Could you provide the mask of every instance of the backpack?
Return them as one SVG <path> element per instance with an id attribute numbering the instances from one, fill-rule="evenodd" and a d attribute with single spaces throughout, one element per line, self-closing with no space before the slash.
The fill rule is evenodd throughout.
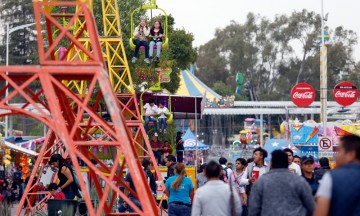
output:
<path id="1" fill-rule="evenodd" d="M 228 182 L 229 177 L 228 174 L 227 170 L 230 168 L 226 167 L 222 169 L 225 171 L 225 175 L 223 175 L 223 180 L 224 182 Z"/>

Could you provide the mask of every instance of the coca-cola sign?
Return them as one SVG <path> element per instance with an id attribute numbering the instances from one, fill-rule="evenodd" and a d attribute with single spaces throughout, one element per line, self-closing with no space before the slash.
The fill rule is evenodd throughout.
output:
<path id="1" fill-rule="evenodd" d="M 339 104 L 343 106 L 348 106 L 352 104 L 357 101 L 358 95 L 358 91 L 356 86 L 350 82 L 341 82 L 336 85 L 333 92 L 334 98 L 335 101 Z"/>
<path id="2" fill-rule="evenodd" d="M 293 87 L 290 94 L 291 98 L 294 103 L 295 104 L 300 107 L 306 107 L 310 105 L 315 99 L 315 89 L 310 85 L 306 83 L 299 83 Z"/>

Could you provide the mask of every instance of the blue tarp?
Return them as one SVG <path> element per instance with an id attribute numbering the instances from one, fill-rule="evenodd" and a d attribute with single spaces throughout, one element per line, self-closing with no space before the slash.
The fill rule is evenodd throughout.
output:
<path id="1" fill-rule="evenodd" d="M 185 150 L 195 150 L 196 148 L 196 138 L 195 136 L 191 131 L 189 127 L 186 132 L 182 137 L 183 141 L 184 139 L 184 144 Z M 204 144 L 198 140 L 197 142 L 197 146 L 199 150 L 205 150 L 209 149 L 209 146 L 205 144 Z"/>

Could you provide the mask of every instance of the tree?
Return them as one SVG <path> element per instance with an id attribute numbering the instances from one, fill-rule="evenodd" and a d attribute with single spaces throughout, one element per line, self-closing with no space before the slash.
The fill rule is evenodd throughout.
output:
<path id="1" fill-rule="evenodd" d="M 278 15 L 272 20 L 252 13 L 248 14 L 245 23 L 240 24 L 233 21 L 225 28 L 217 30 L 214 38 L 204 45 L 200 46 L 197 66 L 198 76 L 209 86 L 219 80 L 223 82 L 233 90 L 236 86 L 235 77 L 237 71 L 241 71 L 245 74 L 244 86 L 247 90 L 248 96 L 251 100 L 290 100 L 289 93 L 293 85 L 300 82 L 308 82 L 319 90 L 320 59 L 319 55 L 320 45 L 317 41 L 317 37 L 321 32 L 320 28 L 321 18 L 319 14 L 303 10 L 288 15 Z M 329 89 L 342 79 L 352 75 L 357 68 L 352 56 L 354 47 L 357 42 L 357 37 L 354 31 L 338 27 L 333 30 L 326 27 L 331 37 L 332 45 L 328 45 L 328 83 Z"/>
<path id="2" fill-rule="evenodd" d="M 30 64 L 38 64 L 38 55 L 37 48 L 36 33 L 30 29 L 34 29 L 33 26 L 28 28 L 21 29 L 12 33 L 9 38 L 9 64 L 19 64 L 23 65 Z M 3 1 L 1 6 L 0 19 L 3 24 L 9 23 L 10 28 L 27 24 L 34 22 L 33 5 L 32 1 L 20 0 L 16 1 Z M 1 50 L 0 55 L 1 60 L 4 64 L 6 53 L 6 28 L 4 31 L 2 47 L 1 45 L 0 50 Z"/>
<path id="3" fill-rule="evenodd" d="M 231 88 L 221 81 L 217 81 L 212 88 L 215 92 L 222 96 L 229 96 L 233 94 L 234 92 Z"/>

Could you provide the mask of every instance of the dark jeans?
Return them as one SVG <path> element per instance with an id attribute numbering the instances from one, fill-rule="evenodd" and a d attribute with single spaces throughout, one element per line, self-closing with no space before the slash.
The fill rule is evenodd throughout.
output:
<path id="1" fill-rule="evenodd" d="M 148 58 L 149 56 L 149 45 L 147 41 L 145 41 L 135 40 L 134 42 L 136 46 L 135 49 L 134 57 L 135 56 L 137 58 L 139 58 L 139 50 L 141 46 L 144 46 L 145 48 L 145 57 Z"/>
<path id="2" fill-rule="evenodd" d="M 76 193 L 73 188 L 71 184 L 70 186 L 69 186 L 62 190 L 62 191 L 64 194 L 66 198 L 66 199 L 71 200 L 73 200 L 75 198 L 76 194 Z"/>
<path id="3" fill-rule="evenodd" d="M 154 155 L 158 162 L 158 165 L 162 164 L 161 163 L 161 157 L 162 153 L 161 150 L 157 150 L 159 151 L 154 152 Z"/>
<path id="4" fill-rule="evenodd" d="M 145 129 L 147 134 L 148 132 L 148 125 L 151 120 L 154 124 L 154 129 L 155 133 L 159 133 L 158 132 L 157 120 L 152 116 L 144 116 L 145 124 Z"/>
<path id="5" fill-rule="evenodd" d="M 177 150 L 176 153 L 177 161 L 178 163 L 182 163 L 183 161 L 183 150 L 179 150 L 181 151 Z"/>
<path id="6" fill-rule="evenodd" d="M 167 118 L 158 118 L 159 124 L 160 131 L 161 130 L 168 128 L 167 127 L 167 122 L 166 124 Z"/>
<path id="7" fill-rule="evenodd" d="M 130 212 L 136 212 L 128 205 L 127 204 L 126 208 L 124 204 L 121 204 L 118 209 L 118 211 L 122 213 L 127 211 L 128 210 Z M 135 198 L 133 197 L 129 197 L 130 200 L 140 209 L 141 209 L 141 205 L 139 201 Z"/>
<path id="8" fill-rule="evenodd" d="M 192 207 L 181 204 L 177 204 L 171 203 L 169 205 L 168 212 L 168 216 L 190 216 L 191 214 L 191 208 Z"/>

